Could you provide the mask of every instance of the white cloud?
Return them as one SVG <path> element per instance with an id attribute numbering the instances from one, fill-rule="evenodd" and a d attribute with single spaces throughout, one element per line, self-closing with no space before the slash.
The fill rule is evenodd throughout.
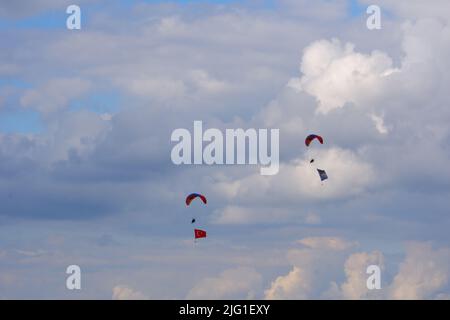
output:
<path id="1" fill-rule="evenodd" d="M 389 131 L 387 127 L 385 126 L 383 117 L 382 116 L 378 116 L 374 114 L 372 114 L 371 117 L 375 124 L 375 126 L 377 130 L 380 134 L 387 134 Z"/>
<path id="2" fill-rule="evenodd" d="M 318 237 L 299 240 L 298 242 L 308 247 L 308 249 L 291 249 L 288 253 L 289 261 L 294 265 L 288 274 L 277 277 L 265 292 L 265 298 L 270 299 L 304 299 L 313 298 L 336 299 L 448 299 L 448 287 L 450 276 L 450 249 L 446 247 L 433 249 L 430 243 L 415 242 L 408 245 L 405 258 L 400 264 L 398 271 L 392 281 L 388 277 L 388 273 L 385 266 L 385 257 L 381 251 L 348 253 L 350 249 L 355 248 L 355 244 L 339 238 Z M 381 289 L 371 290 L 367 289 L 367 280 L 370 275 L 366 273 L 367 267 L 371 265 L 378 265 L 381 270 Z M 339 279 L 342 268 L 345 274 L 345 280 L 340 283 Z M 346 259 L 336 259 L 340 256 Z"/>
<path id="3" fill-rule="evenodd" d="M 204 91 L 208 93 L 219 93 L 224 91 L 229 88 L 228 84 L 223 81 L 218 80 L 212 77 L 204 70 L 198 70 L 198 69 L 190 72 L 191 79 L 192 81 L 198 89 Z"/>
<path id="4" fill-rule="evenodd" d="M 298 90 L 307 92 L 317 98 L 318 104 L 317 111 L 325 114 L 336 108 L 341 108 L 347 103 L 353 103 L 360 106 L 370 103 L 373 98 L 381 94 L 384 87 L 384 78 L 396 71 L 393 67 L 392 59 L 382 52 L 374 51 L 370 54 L 364 54 L 355 52 L 353 43 L 342 44 L 337 38 L 330 41 L 326 40 L 316 41 L 307 47 L 304 51 L 300 69 L 303 75 L 300 79 L 296 78 L 292 79 L 288 85 Z"/>
<path id="5" fill-rule="evenodd" d="M 252 203 L 275 198 L 280 201 L 287 199 L 291 201 L 307 200 L 311 201 L 327 199 L 347 198 L 363 193 L 372 184 L 376 182 L 374 168 L 363 160 L 354 152 L 338 148 L 331 148 L 323 151 L 317 151 L 314 157 L 315 161 L 312 166 L 309 162 L 309 158 L 298 159 L 287 164 L 281 164 L 279 174 L 272 177 L 261 176 L 256 173 L 240 179 L 232 180 L 228 178 L 219 178 L 214 187 L 217 193 L 231 200 Z M 322 183 L 316 168 L 325 169 L 330 178 Z M 280 216 L 288 216 L 287 212 L 280 210 Z M 233 215 L 240 215 L 236 211 Z M 243 216 L 248 216 L 245 211 Z"/>
<path id="6" fill-rule="evenodd" d="M 295 219 L 299 219 L 306 220 L 300 212 L 283 208 L 269 208 L 265 207 L 261 208 L 236 206 L 227 206 L 222 209 L 216 210 L 212 218 L 213 223 L 220 224 L 250 224 L 273 223 L 281 223 Z"/>
<path id="7" fill-rule="evenodd" d="M 350 255 L 346 261 L 344 268 L 346 276 L 346 281 L 340 285 L 339 289 L 336 283 L 332 282 L 329 293 L 325 293 L 325 297 L 336 299 L 350 299 L 354 300 L 365 299 L 380 297 L 381 291 L 377 291 L 384 289 L 369 290 L 366 283 L 369 276 L 366 272 L 368 266 L 373 265 L 377 265 L 383 272 L 384 268 L 384 258 L 382 253 L 378 251 L 375 251 L 371 253 L 361 252 Z M 384 275 L 381 272 L 381 277 Z"/>
<path id="8" fill-rule="evenodd" d="M 224 271 L 217 277 L 212 277 L 203 279 L 194 287 L 190 290 L 187 296 L 187 299 L 227 299 L 231 298 L 250 299 L 255 298 L 255 294 L 260 287 L 262 279 L 261 275 L 252 268 L 244 267 L 238 267 L 240 268 L 229 269 Z"/>
<path id="9" fill-rule="evenodd" d="M 310 238 L 305 238 L 298 241 L 297 242 L 309 248 L 314 249 L 326 249 L 339 251 L 348 249 L 353 247 L 357 245 L 357 243 L 349 242 L 341 238 L 337 237 L 308 237 Z"/>
<path id="10" fill-rule="evenodd" d="M 133 289 L 126 286 L 118 285 L 113 288 L 113 292 L 112 299 L 115 300 L 145 300 L 149 298 L 142 293 L 138 291 L 133 290 Z"/>
<path id="11" fill-rule="evenodd" d="M 285 275 L 277 277 L 265 291 L 265 299 L 307 299 L 320 297 L 324 291 L 328 288 L 332 280 L 338 275 L 345 256 L 349 249 L 357 244 L 350 242 L 338 237 L 310 237 L 297 241 L 305 248 L 296 248 L 288 251 L 288 259 L 293 268 Z"/>
<path id="12" fill-rule="evenodd" d="M 312 284 L 307 273 L 302 269 L 298 267 L 294 266 L 292 270 L 286 275 L 277 277 L 272 283 L 270 287 L 265 292 L 265 298 L 270 300 L 281 299 L 307 299 L 308 295 L 307 293 L 311 290 Z"/>
<path id="13" fill-rule="evenodd" d="M 434 297 L 437 294 L 448 285 L 450 276 L 450 248 L 442 248 L 434 250 L 430 243 L 413 243 L 408 246 L 405 260 L 400 265 L 398 274 L 395 277 L 390 289 L 390 297 L 393 299 L 425 299 Z"/>

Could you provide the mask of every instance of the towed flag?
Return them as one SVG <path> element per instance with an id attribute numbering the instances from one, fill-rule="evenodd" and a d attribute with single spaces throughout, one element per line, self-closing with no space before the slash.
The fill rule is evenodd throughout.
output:
<path id="1" fill-rule="evenodd" d="M 195 239 L 202 238 L 206 238 L 207 236 L 207 235 L 206 231 L 198 229 L 194 229 L 194 233 Z"/>
<path id="2" fill-rule="evenodd" d="M 326 170 L 317 169 L 318 173 L 322 182 L 323 181 L 327 179 L 328 179 L 328 177 L 325 171 Z"/>

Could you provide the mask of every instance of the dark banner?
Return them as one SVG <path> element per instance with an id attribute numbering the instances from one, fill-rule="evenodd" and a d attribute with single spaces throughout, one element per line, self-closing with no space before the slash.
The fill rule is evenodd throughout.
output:
<path id="1" fill-rule="evenodd" d="M 251 301 L 229 300 L 212 301 L 208 300 L 192 301 L 166 300 L 131 301 L 95 301 L 91 300 L 63 301 L 31 301 L 0 301 L 3 312 L 13 311 L 15 315 L 26 314 L 56 316 L 60 319 L 71 318 L 77 318 L 82 319 L 94 317 L 104 318 L 105 314 L 128 319 L 137 315 L 144 319 L 176 319 L 180 320 L 187 319 L 240 319 L 244 320 L 275 319 L 305 319 L 347 317 L 361 319 L 384 319 L 395 314 L 401 315 L 403 319 L 407 317 L 418 317 L 424 315 L 428 317 L 441 318 L 450 305 L 449 301 L 367 301 L 307 300 L 271 301 L 259 300 Z"/>

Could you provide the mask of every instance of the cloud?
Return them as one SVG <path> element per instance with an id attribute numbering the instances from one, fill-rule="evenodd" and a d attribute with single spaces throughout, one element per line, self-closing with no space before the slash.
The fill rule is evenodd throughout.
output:
<path id="1" fill-rule="evenodd" d="M 319 298 L 328 287 L 332 280 L 336 278 L 340 273 L 340 266 L 343 262 L 347 253 L 355 244 L 338 237 L 311 237 L 296 241 L 304 247 L 302 248 L 289 249 L 287 256 L 292 268 L 287 274 L 277 277 L 264 292 L 266 299 L 304 299 Z"/>
<path id="2" fill-rule="evenodd" d="M 245 283 L 242 277 L 259 274 L 269 297 L 342 298 L 380 298 L 364 292 L 360 282 L 362 266 L 376 257 L 375 252 L 383 252 L 386 266 L 383 276 L 383 297 L 445 298 L 447 293 L 444 253 L 439 249 L 408 259 L 437 261 L 433 267 L 422 266 L 437 278 L 405 271 L 391 287 L 399 262 L 392 255 L 404 240 L 427 240 L 448 245 L 448 201 L 450 190 L 450 139 L 448 97 L 450 42 L 447 4 L 428 5 L 413 1 L 382 2 L 382 30 L 367 31 L 364 16 L 349 17 L 348 1 L 284 1 L 272 9 L 245 4 L 207 4 L 115 3 L 97 7 L 81 1 L 82 11 L 89 10 L 88 27 L 68 34 L 63 20 L 60 28 L 34 28 L 34 22 L 65 7 L 53 0 L 40 4 L 0 4 L 0 14 L 9 19 L 44 13 L 25 21 L 14 21 L 2 30 L 0 78 L 0 130 L 10 114 L 27 128 L 22 112 L 38 114 L 43 124 L 38 134 L 0 133 L 0 231 L 4 252 L 1 274 L 14 274 L 22 285 L 10 285 L 7 295 L 20 298 L 65 297 L 52 272 L 66 262 L 83 261 L 100 272 L 90 275 L 92 291 L 83 290 L 79 297 L 111 298 L 111 288 L 120 283 L 136 284 L 152 297 L 182 298 L 197 285 L 227 287 L 222 282 Z M 280 128 L 281 166 L 278 176 L 262 178 L 252 166 L 174 166 L 170 160 L 170 134 L 174 128 L 188 128 L 200 117 L 209 128 Z M 183 200 L 187 192 L 205 192 L 210 200 L 198 222 L 205 223 L 210 236 L 195 253 L 183 241 L 191 236 Z M 255 280 L 240 290 L 223 289 L 218 293 L 229 298 L 264 297 Z M 309 132 L 323 134 L 326 144 L 307 151 L 302 140 Z M 254 270 L 238 276 L 222 275 L 217 270 L 231 270 L 230 262 Z M 309 161 L 312 155 L 331 178 L 322 184 Z M 48 244 L 49 230 L 60 230 L 68 238 L 63 243 Z M 14 249 L 25 248 L 29 255 L 19 254 Z M 301 235 L 305 239 L 286 249 Z M 126 24 L 110 24 L 120 18 Z M 208 262 L 198 266 L 199 257 Z M 30 256 L 30 252 L 51 254 Z M 118 238 L 121 246 L 111 245 Z"/>
<path id="3" fill-rule="evenodd" d="M 281 208 L 266 208 L 268 207 L 260 208 L 236 206 L 227 206 L 223 208 L 216 210 L 212 218 L 212 222 L 216 224 L 253 224 L 251 225 L 269 223 L 284 223 L 288 221 L 297 220 L 306 220 L 305 215 L 293 210 Z"/>
<path id="4" fill-rule="evenodd" d="M 124 286 L 118 285 L 113 288 L 113 292 L 112 299 L 115 300 L 146 300 L 149 298 L 146 296 L 142 293 L 138 291 L 133 290 L 133 289 L 126 286 Z"/>
<path id="5" fill-rule="evenodd" d="M 58 79 L 53 79 L 36 89 L 28 89 L 23 95 L 20 100 L 22 106 L 34 108 L 43 113 L 51 113 L 67 107 L 67 105 L 72 99 L 77 98 L 88 92 L 91 87 L 90 81 L 79 78 L 62 78 Z"/>
<path id="6" fill-rule="evenodd" d="M 219 180 L 214 187 L 216 191 L 231 200 L 252 203 L 259 201 L 265 202 L 271 199 L 295 201 L 301 199 L 309 201 L 328 199 L 346 198 L 364 193 L 369 187 L 375 183 L 376 176 L 373 167 L 360 158 L 357 154 L 351 151 L 338 148 L 329 148 L 331 149 L 316 152 L 314 165 L 309 164 L 309 158 L 300 158 L 280 166 L 280 173 L 272 177 L 266 177 L 256 174 L 230 181 L 229 177 Z M 329 179 L 321 184 L 316 168 L 326 169 Z M 280 216 L 289 215 L 280 209 Z M 239 215 L 236 210 L 232 215 Z M 243 211 L 243 215 L 249 215 Z"/>
<path id="7" fill-rule="evenodd" d="M 187 89 L 184 81 L 167 78 L 146 77 L 138 78 L 133 78 L 127 79 L 121 79 L 116 82 L 120 86 L 126 88 L 131 94 L 141 96 L 153 98 L 159 100 L 172 99 L 176 97 L 180 98 L 185 95 Z"/>
<path id="8" fill-rule="evenodd" d="M 377 130 L 380 134 L 386 134 L 389 132 L 388 128 L 384 125 L 384 121 L 383 117 L 372 114 L 371 117 L 375 124 L 375 126 Z"/>
<path id="9" fill-rule="evenodd" d="M 48 252 L 41 250 L 34 251 L 20 250 L 16 250 L 16 251 L 19 255 L 23 255 L 23 256 L 32 258 L 37 257 L 41 257 L 49 254 L 48 253 Z"/>
<path id="10" fill-rule="evenodd" d="M 346 103 L 353 103 L 360 106 L 366 104 L 370 104 L 371 100 L 381 94 L 384 88 L 384 78 L 399 70 L 393 67 L 392 59 L 382 52 L 374 51 L 369 55 L 355 52 L 355 47 L 352 43 L 341 44 L 340 40 L 334 39 L 330 41 L 324 40 L 315 42 L 305 48 L 300 69 L 303 75 L 300 79 L 296 78 L 291 79 L 289 85 L 297 90 L 304 91 L 316 97 L 318 104 L 317 111 L 326 114 L 334 109 L 344 107 Z"/>
<path id="11" fill-rule="evenodd" d="M 337 237 L 310 237 L 306 238 L 296 241 L 300 244 L 312 249 L 326 249 L 339 251 L 348 249 L 353 247 L 358 244 L 356 244 Z"/>
<path id="12" fill-rule="evenodd" d="M 250 299 L 255 298 L 255 294 L 261 284 L 262 279 L 261 275 L 252 268 L 244 267 L 237 267 L 239 268 L 229 269 L 224 271 L 217 277 L 206 278 L 202 280 L 193 288 L 189 292 L 186 299 L 231 299 L 229 298 Z"/>
<path id="13" fill-rule="evenodd" d="M 275 207 L 260 207 L 252 206 L 250 207 L 233 205 L 229 205 L 219 209 L 216 209 L 211 217 L 211 222 L 215 224 L 232 225 L 240 225 L 279 224 L 283 224 L 295 222 L 311 225 L 321 225 L 321 218 L 319 214 L 311 212 L 307 212 L 302 209 Z"/>
<path id="14" fill-rule="evenodd" d="M 396 13 L 400 17 L 408 19 L 419 18 L 437 18 L 445 20 L 449 20 L 449 16 L 445 13 L 450 10 L 450 6 L 448 2 L 444 0 L 435 0 L 432 6 L 422 1 L 418 0 L 397 1 L 393 2 L 388 0 L 381 0 L 376 3 L 381 7 L 382 11 L 392 11 Z M 360 2 L 364 3 L 368 5 L 373 4 L 373 2 L 369 0 L 361 0 Z"/>
<path id="15" fill-rule="evenodd" d="M 288 253 L 289 259 L 293 266 L 290 272 L 285 275 L 278 276 L 265 291 L 265 299 L 349 299 L 353 300 L 368 299 L 447 299 L 450 271 L 450 249 L 446 247 L 435 249 L 428 242 L 416 242 L 408 244 L 405 258 L 398 266 L 398 271 L 391 281 L 386 265 L 386 257 L 382 252 L 377 250 L 370 252 L 354 252 L 349 254 L 356 246 L 339 238 L 303 238 L 297 242 L 306 245 L 309 249 L 291 249 Z M 376 265 L 380 267 L 381 273 L 381 289 L 369 290 L 366 283 L 369 276 L 366 272 L 369 265 Z M 340 281 L 340 268 L 344 269 L 345 279 Z M 394 263 L 390 262 L 388 267 L 396 268 Z M 327 269 L 325 273 L 324 264 Z M 330 258 L 331 253 L 334 257 Z"/>
<path id="16" fill-rule="evenodd" d="M 284 276 L 280 276 L 273 281 L 269 289 L 265 290 L 265 298 L 270 300 L 281 299 L 307 299 L 308 297 L 307 292 L 311 291 L 312 284 L 308 278 L 309 275 L 302 269 L 298 267 L 294 266 L 292 270 L 288 274 Z"/>
<path id="17" fill-rule="evenodd" d="M 393 299 L 427 299 L 437 297 L 445 292 L 439 292 L 445 289 L 449 282 L 450 276 L 450 248 L 445 248 L 433 249 L 430 243 L 413 243 L 408 246 L 405 260 L 400 264 L 398 273 L 394 279 L 390 289 L 390 297 Z"/>
<path id="18" fill-rule="evenodd" d="M 377 250 L 371 253 L 362 252 L 351 254 L 346 261 L 344 268 L 346 277 L 346 281 L 339 286 L 334 282 L 331 283 L 329 291 L 324 293 L 324 297 L 334 299 L 349 299 L 353 300 L 368 299 L 373 299 L 378 297 L 382 297 L 380 290 L 369 290 L 366 283 L 369 276 L 366 272 L 368 266 L 375 265 L 379 267 L 382 271 L 381 275 L 382 277 L 384 269 L 383 254 Z"/>

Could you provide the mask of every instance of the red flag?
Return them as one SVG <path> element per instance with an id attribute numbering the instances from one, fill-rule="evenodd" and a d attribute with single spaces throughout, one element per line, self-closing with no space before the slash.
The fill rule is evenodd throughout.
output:
<path id="1" fill-rule="evenodd" d="M 206 235 L 206 231 L 201 230 L 197 229 L 194 229 L 194 233 L 195 239 L 202 238 L 206 238 L 207 234 Z"/>

